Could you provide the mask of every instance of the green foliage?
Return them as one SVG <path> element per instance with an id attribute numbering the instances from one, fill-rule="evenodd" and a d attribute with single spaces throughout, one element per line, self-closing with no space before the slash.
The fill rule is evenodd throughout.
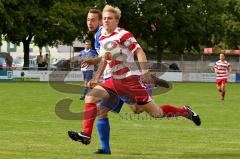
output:
<path id="1" fill-rule="evenodd" d="M 102 10 L 106 2 L 111 5 L 118 6 L 122 12 L 122 17 L 120 21 L 120 26 L 132 32 L 144 45 L 144 50 L 153 50 L 157 56 L 157 60 L 161 60 L 162 53 L 165 51 L 180 54 L 191 52 L 202 52 L 202 48 L 207 47 L 213 47 L 219 45 L 232 49 L 240 49 L 240 0 L 147 0 L 98 0 L 94 1 L 90 0 L 50 0 L 46 1 L 36 0 L 0 0 L 0 20 L 4 23 L 0 23 L 0 32 L 6 40 L 18 44 L 23 41 L 25 48 L 25 55 L 29 55 L 27 45 L 33 40 L 34 44 L 40 47 L 47 45 L 56 46 L 59 44 L 64 44 L 71 45 L 76 38 L 82 40 L 85 36 L 87 32 L 86 23 L 86 14 L 89 9 L 95 7 Z"/>
<path id="2" fill-rule="evenodd" d="M 4 15 L 0 19 L 5 22 L 4 25 L 0 25 L 2 30 L 2 33 L 5 39 L 6 40 L 16 44 L 23 42 L 24 46 L 24 66 L 28 68 L 29 48 L 29 43 L 33 40 L 34 44 L 40 47 L 40 48 L 46 45 L 58 45 L 59 43 L 71 45 L 73 41 L 77 38 L 82 39 L 84 34 L 86 33 L 86 14 L 88 9 L 89 9 L 88 5 L 92 4 L 87 1 L 73 0 L 69 1 L 55 0 L 44 1 L 38 0 L 31 0 L 27 1 L 23 0 L 12 0 L 8 1 L 3 0 L 0 4 L 0 14 Z M 1 11 L 1 8 L 3 4 L 4 8 L 3 14 Z"/>
<path id="3" fill-rule="evenodd" d="M 236 49 L 240 49 L 240 1 L 238 0 L 231 0 L 227 2 L 226 7 L 226 11 L 224 15 L 223 16 L 223 23 L 225 30 L 225 41 L 229 48 Z"/>

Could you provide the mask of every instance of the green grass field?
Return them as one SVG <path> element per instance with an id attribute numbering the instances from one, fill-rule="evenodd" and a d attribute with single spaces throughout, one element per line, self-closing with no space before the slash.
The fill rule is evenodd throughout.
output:
<path id="1" fill-rule="evenodd" d="M 111 141 L 112 155 L 108 156 L 100 155 L 92 155 L 92 152 L 96 150 L 100 145 L 95 127 L 94 134 L 91 144 L 87 146 L 71 141 L 65 133 L 69 130 L 81 130 L 81 125 L 82 121 L 77 121 L 63 120 L 57 117 L 55 113 L 55 105 L 60 99 L 69 98 L 73 99 L 71 110 L 77 112 L 83 109 L 83 102 L 79 100 L 79 95 L 75 94 L 66 94 L 58 92 L 51 88 L 48 83 L 26 82 L 0 83 L 0 159 L 66 159 L 111 158 L 118 159 L 125 158 L 174 159 L 214 158 L 219 159 L 227 158 L 231 159 L 240 157 L 240 84 L 227 84 L 227 93 L 225 102 L 220 100 L 213 83 L 174 83 L 173 89 L 168 93 L 153 97 L 160 104 L 171 104 L 181 106 L 181 105 L 190 104 L 194 110 L 200 114 L 202 121 L 202 125 L 198 128 L 190 121 L 179 118 L 171 120 L 167 119 L 150 120 L 144 119 L 130 119 L 131 115 L 125 113 L 130 111 L 126 104 L 121 114 L 125 114 L 124 118 L 116 114 L 110 113 L 111 130 Z"/>

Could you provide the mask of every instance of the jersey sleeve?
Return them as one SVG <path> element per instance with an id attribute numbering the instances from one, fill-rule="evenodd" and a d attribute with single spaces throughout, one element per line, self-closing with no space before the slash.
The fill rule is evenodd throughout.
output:
<path id="1" fill-rule="evenodd" d="M 98 55 L 97 51 L 93 50 L 91 50 L 92 54 L 92 56 L 98 56 Z"/>
<path id="2" fill-rule="evenodd" d="M 215 69 L 217 69 L 217 61 L 214 66 Z"/>
<path id="3" fill-rule="evenodd" d="M 227 65 L 228 69 L 231 67 L 230 63 L 228 61 Z"/>
<path id="4" fill-rule="evenodd" d="M 101 29 L 96 33 L 95 38 L 94 46 L 96 51 L 99 52 L 100 48 L 99 37 L 100 39 L 101 33 Z"/>
<path id="5" fill-rule="evenodd" d="M 81 51 L 80 50 L 79 56 L 83 56 L 83 52 Z"/>
<path id="6" fill-rule="evenodd" d="M 137 41 L 134 37 L 132 33 L 125 31 L 127 32 L 123 32 L 125 33 L 121 36 L 120 43 L 127 48 L 128 48 L 129 51 L 133 53 L 139 48 L 141 48 Z"/>

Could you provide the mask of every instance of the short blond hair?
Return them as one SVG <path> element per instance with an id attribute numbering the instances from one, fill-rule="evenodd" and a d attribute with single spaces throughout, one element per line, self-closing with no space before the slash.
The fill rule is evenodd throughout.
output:
<path id="1" fill-rule="evenodd" d="M 116 18 L 120 19 L 121 17 L 121 11 L 118 7 L 114 7 L 110 5 L 106 5 L 103 9 L 103 12 L 111 12 L 115 14 L 116 16 Z"/>

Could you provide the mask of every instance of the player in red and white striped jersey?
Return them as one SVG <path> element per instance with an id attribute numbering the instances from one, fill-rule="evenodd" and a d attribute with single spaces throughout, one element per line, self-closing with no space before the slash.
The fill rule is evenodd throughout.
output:
<path id="1" fill-rule="evenodd" d="M 225 60 L 225 56 L 222 52 L 219 57 L 220 61 L 219 59 L 215 64 L 216 81 L 216 85 L 217 89 L 221 94 L 221 98 L 223 101 L 226 93 L 225 86 L 226 85 L 228 76 L 231 71 L 231 67 L 229 63 Z"/>
<path id="2" fill-rule="evenodd" d="M 118 27 L 118 23 L 122 12 L 117 8 L 108 5 L 107 4 L 103 10 L 103 25 L 105 30 L 104 34 L 99 39 L 101 47 L 100 48 L 100 53 L 102 57 L 102 61 L 94 81 L 91 83 L 99 83 L 99 80 L 106 66 L 109 65 L 111 69 L 112 76 L 101 84 L 94 87 L 85 98 L 85 106 L 83 126 L 83 132 L 73 134 L 71 138 L 84 144 L 88 144 L 90 143 L 94 121 L 97 115 L 96 103 L 101 100 L 105 99 L 114 98 L 114 96 L 124 96 L 131 100 L 131 103 L 137 104 L 139 106 L 153 117 L 172 117 L 181 116 L 193 121 L 198 127 L 201 123 L 200 117 L 192 111 L 190 107 L 186 106 L 180 108 L 175 106 L 167 105 L 158 106 L 152 99 L 148 93 L 144 84 L 141 83 L 149 83 L 152 81 L 151 76 L 148 70 L 146 55 L 131 33 Z M 140 67 L 140 71 L 134 60 L 134 54 L 137 58 Z"/>

